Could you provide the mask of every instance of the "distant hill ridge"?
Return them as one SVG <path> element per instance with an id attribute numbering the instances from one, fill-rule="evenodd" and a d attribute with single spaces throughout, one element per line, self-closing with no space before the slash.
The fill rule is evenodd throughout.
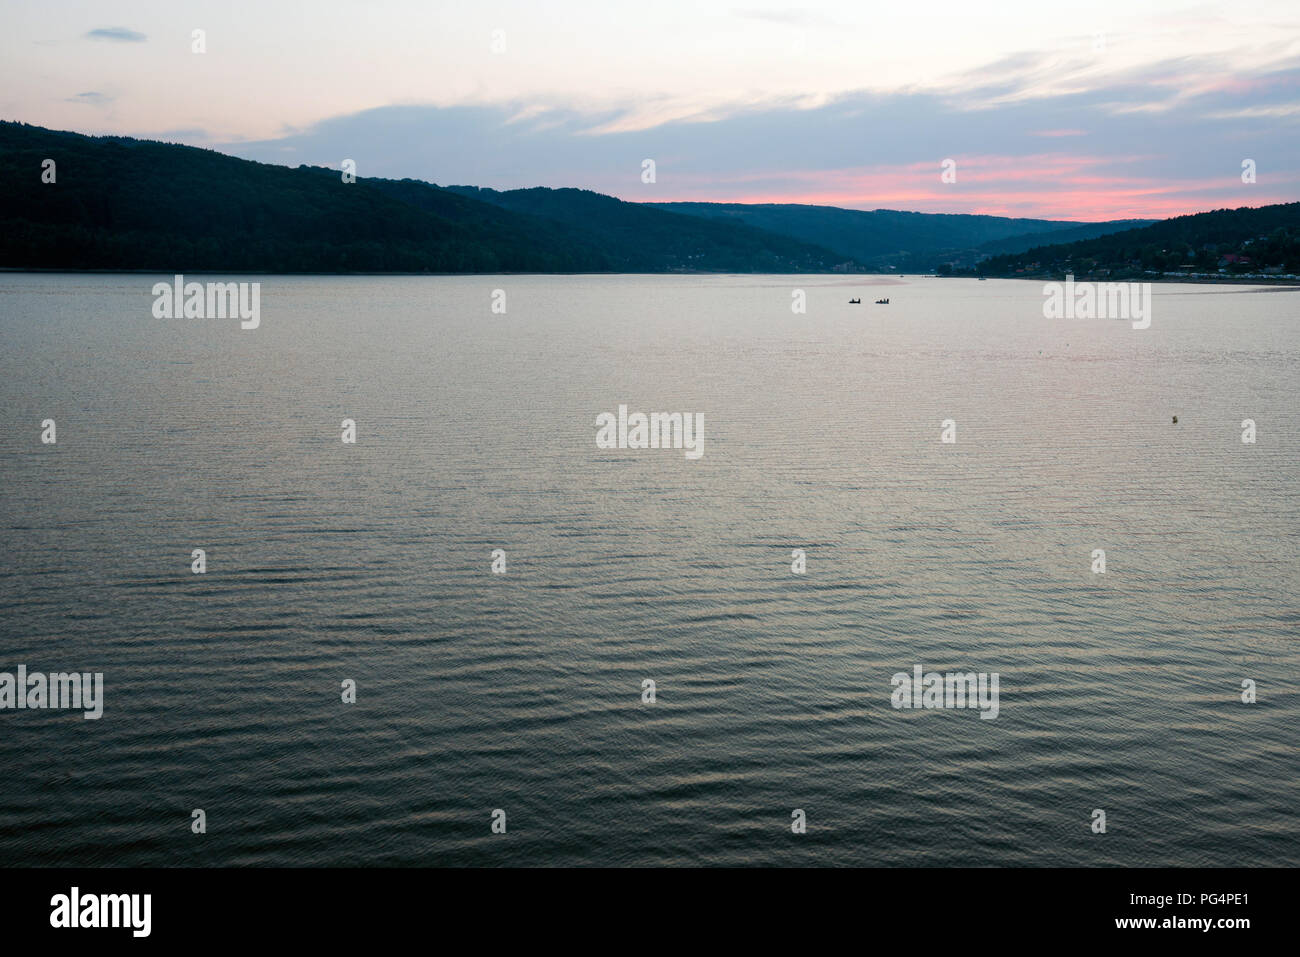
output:
<path id="1" fill-rule="evenodd" d="M 971 214 L 936 214 L 878 209 L 869 211 L 799 204 L 671 203 L 646 204 L 666 210 L 720 220 L 737 222 L 806 241 L 817 236 L 817 241 L 876 271 L 892 269 L 903 272 L 932 271 L 944 262 L 967 267 L 992 254 L 1026 250 L 1061 235 L 1063 241 L 1090 237 L 1148 224 L 1153 220 L 1125 220 L 1101 223 L 1068 222 Z"/>
<path id="2" fill-rule="evenodd" d="M 1119 278 L 1180 275 L 1211 277 L 1245 275 L 1300 275 L 1300 202 L 1216 210 L 1171 218 L 1151 225 L 1069 243 L 1037 246 L 1022 252 L 993 256 L 978 265 L 975 271 L 988 276 L 1054 277 L 1072 272 L 1081 279 L 1091 275 Z"/>
<path id="3" fill-rule="evenodd" d="M 1299 205 L 1200 214 L 1133 228 L 1145 220 L 1083 223 L 977 215 L 855 210 L 799 204 L 658 203 L 627 202 L 587 190 L 539 188 L 507 190 L 363 177 L 345 184 L 338 169 L 265 165 L 204 149 L 119 136 L 91 136 L 0 120 L 0 267 L 176 271 L 501 273 L 505 272 L 743 272 L 972 271 L 1021 276 L 1045 262 L 1130 260 L 1141 264 L 1183 255 L 1200 264 L 1223 252 L 1192 249 L 1198 244 L 1246 249 L 1281 263 L 1293 262 L 1292 231 Z M 42 163 L 55 160 L 55 183 L 42 182 Z M 1174 225 L 1190 218 L 1205 226 Z"/>
<path id="4" fill-rule="evenodd" d="M 736 224 L 712 223 L 578 191 L 561 191 L 582 213 L 539 217 L 417 181 L 364 178 L 345 184 L 338 170 L 261 164 L 198 148 L 122 137 L 92 137 L 9 122 L 0 125 L 0 267 L 35 268 L 312 272 L 667 272 L 687 270 L 751 272 L 826 272 L 843 258 L 825 248 Z M 41 182 L 42 162 L 55 160 L 55 183 Z"/>

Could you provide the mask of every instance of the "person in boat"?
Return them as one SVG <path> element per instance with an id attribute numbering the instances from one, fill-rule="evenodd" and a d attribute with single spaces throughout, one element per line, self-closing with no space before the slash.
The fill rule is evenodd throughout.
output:
<path id="1" fill-rule="evenodd" d="M 850 305 L 851 304 L 860 304 L 861 302 L 860 298 L 854 298 L 849 300 Z"/>

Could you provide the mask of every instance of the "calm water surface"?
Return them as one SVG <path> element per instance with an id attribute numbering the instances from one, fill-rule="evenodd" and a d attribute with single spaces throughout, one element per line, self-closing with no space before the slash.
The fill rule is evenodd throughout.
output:
<path id="1" fill-rule="evenodd" d="M 237 278 L 261 280 L 261 328 L 242 332 L 236 320 L 158 320 L 151 315 L 153 276 L 0 275 L 0 669 L 103 671 L 107 704 L 99 722 L 58 711 L 0 711 L 0 865 L 478 865 L 529 864 L 1300 865 L 1300 576 L 1299 291 L 1158 284 L 1149 330 L 1116 320 L 1044 320 L 1038 282 L 790 277 Z M 595 417 L 618 408 L 704 413 L 705 455 L 596 449 Z M 891 675 L 913 668 L 1000 673 L 1000 714 L 891 708 Z M 207 549 L 208 574 L 190 573 L 190 552 Z M 57 446 L 39 442 L 44 418 L 57 420 Z M 206 809 L 208 834 L 190 833 L 192 809 Z M 807 290 L 808 314 L 791 314 L 793 288 Z M 807 550 L 807 574 L 790 573 L 793 548 Z M 808 833 L 790 833 L 792 809 L 807 811 Z M 340 442 L 342 419 L 356 419 L 357 444 Z M 507 811 L 508 833 L 490 833 L 494 808 Z M 1093 809 L 1106 809 L 1108 833 L 1090 832 Z M 1241 443 L 1242 419 L 1256 420 L 1258 443 Z M 1240 702 L 1245 678 L 1258 682 L 1258 704 Z M 489 572 L 495 548 L 506 550 L 507 574 Z M 489 310 L 495 288 L 508 293 L 506 315 Z M 942 420 L 956 421 L 957 443 L 940 443 Z M 343 680 L 357 682 L 357 704 L 340 702 Z M 1107 573 L 1091 573 L 1093 549 L 1106 550 Z M 657 703 L 641 703 L 643 679 L 657 682 Z"/>

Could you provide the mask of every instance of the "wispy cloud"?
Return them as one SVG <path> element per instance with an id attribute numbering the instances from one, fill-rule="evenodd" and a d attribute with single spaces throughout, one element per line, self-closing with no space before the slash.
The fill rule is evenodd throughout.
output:
<path id="1" fill-rule="evenodd" d="M 497 187 L 580 186 L 628 199 L 823 203 L 861 209 L 889 207 L 931 212 L 989 212 L 1072 220 L 1151 217 L 1300 199 L 1296 95 L 1300 87 L 1300 55 L 1271 61 L 1252 75 L 1233 75 L 1216 55 L 1108 66 L 1105 76 L 1083 77 L 1090 68 L 1075 56 L 1008 55 L 957 83 L 828 95 L 816 101 L 758 93 L 717 104 L 650 94 L 627 98 L 619 107 L 583 108 L 559 98 L 449 106 L 409 103 L 345 114 L 267 140 L 225 143 L 228 152 L 254 159 L 332 165 L 365 150 L 371 175 Z M 1258 183 L 1242 183 L 1240 163 L 1248 157 L 1259 165 Z M 640 181 L 644 158 L 657 161 L 657 183 Z M 941 163 L 949 157 L 957 163 L 957 182 L 941 180 Z"/>
<path id="2" fill-rule="evenodd" d="M 90 91 L 77 94 L 75 96 L 68 98 L 68 102 L 72 102 L 95 107 L 104 107 L 109 105 L 114 101 L 115 97 L 111 95 L 96 91 Z"/>
<path id="3" fill-rule="evenodd" d="M 823 15 L 797 8 L 788 8 L 784 9 L 732 9 L 732 15 L 738 18 L 762 21 L 792 26 L 833 25 L 833 21 Z"/>
<path id="4" fill-rule="evenodd" d="M 143 42 L 148 38 L 145 34 L 123 27 L 107 27 L 91 30 L 84 35 L 88 39 L 136 43 Z"/>

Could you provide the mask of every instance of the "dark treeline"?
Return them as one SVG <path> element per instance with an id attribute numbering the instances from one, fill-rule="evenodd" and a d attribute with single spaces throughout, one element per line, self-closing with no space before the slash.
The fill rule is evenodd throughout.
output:
<path id="1" fill-rule="evenodd" d="M 1173 218 L 1143 227 L 1076 242 L 1032 248 L 1026 252 L 992 257 L 979 264 L 975 271 L 988 276 L 1054 276 L 1072 270 L 1078 277 L 1094 274 L 1123 278 L 1176 271 L 1230 275 L 1271 271 L 1287 274 L 1300 274 L 1300 202 L 1252 208 L 1224 209 Z"/>
<path id="2" fill-rule="evenodd" d="M 729 222 L 668 211 L 653 204 L 624 202 L 589 190 L 536 188 L 501 191 L 470 186 L 450 186 L 446 189 L 521 214 L 560 223 L 597 243 L 601 249 L 647 248 L 657 257 L 692 268 L 709 268 L 697 264 L 705 261 L 722 264 L 726 271 L 781 272 L 794 265 L 794 271 L 823 270 L 853 260 L 841 251 L 833 251 L 810 240 L 784 235 L 780 229 L 764 230 L 739 221 Z"/>
<path id="3" fill-rule="evenodd" d="M 13 268 L 298 272 L 819 272 L 900 269 L 997 276 L 1099 275 L 1124 277 L 1181 271 L 1227 275 L 1262 272 L 1300 273 L 1300 203 L 1193 214 L 1132 229 L 1129 222 L 1092 224 L 792 205 L 628 203 L 586 190 L 537 188 L 505 191 L 361 177 L 345 184 L 339 170 L 301 166 L 295 169 L 246 161 L 204 149 L 120 137 L 93 137 L 0 121 L 0 266 Z M 41 181 L 45 160 L 56 162 L 54 184 Z"/>
<path id="4" fill-rule="evenodd" d="M 339 170 L 259 164 L 203 149 L 120 137 L 92 137 L 0 121 L 0 266 L 19 268 L 124 269 L 159 271 L 379 272 L 513 272 L 826 271 L 844 257 L 815 246 L 740 225 L 712 223 L 576 190 L 531 191 L 563 195 L 567 202 L 535 203 L 536 212 L 487 202 L 421 182 L 366 179 L 344 184 Z M 55 183 L 42 182 L 42 162 L 55 161 Z M 567 208 L 580 199 L 581 215 Z"/>
<path id="5" fill-rule="evenodd" d="M 652 204 L 664 210 L 747 225 L 800 240 L 825 245 L 876 271 L 896 270 L 904 272 L 931 271 L 944 261 L 969 266 L 990 254 L 1019 252 L 1049 242 L 1064 242 L 1148 224 L 1152 220 L 1134 220 L 1105 223 L 1085 223 L 967 214 L 922 213 L 880 209 L 871 211 L 802 204 L 752 204 L 679 202 Z"/>

